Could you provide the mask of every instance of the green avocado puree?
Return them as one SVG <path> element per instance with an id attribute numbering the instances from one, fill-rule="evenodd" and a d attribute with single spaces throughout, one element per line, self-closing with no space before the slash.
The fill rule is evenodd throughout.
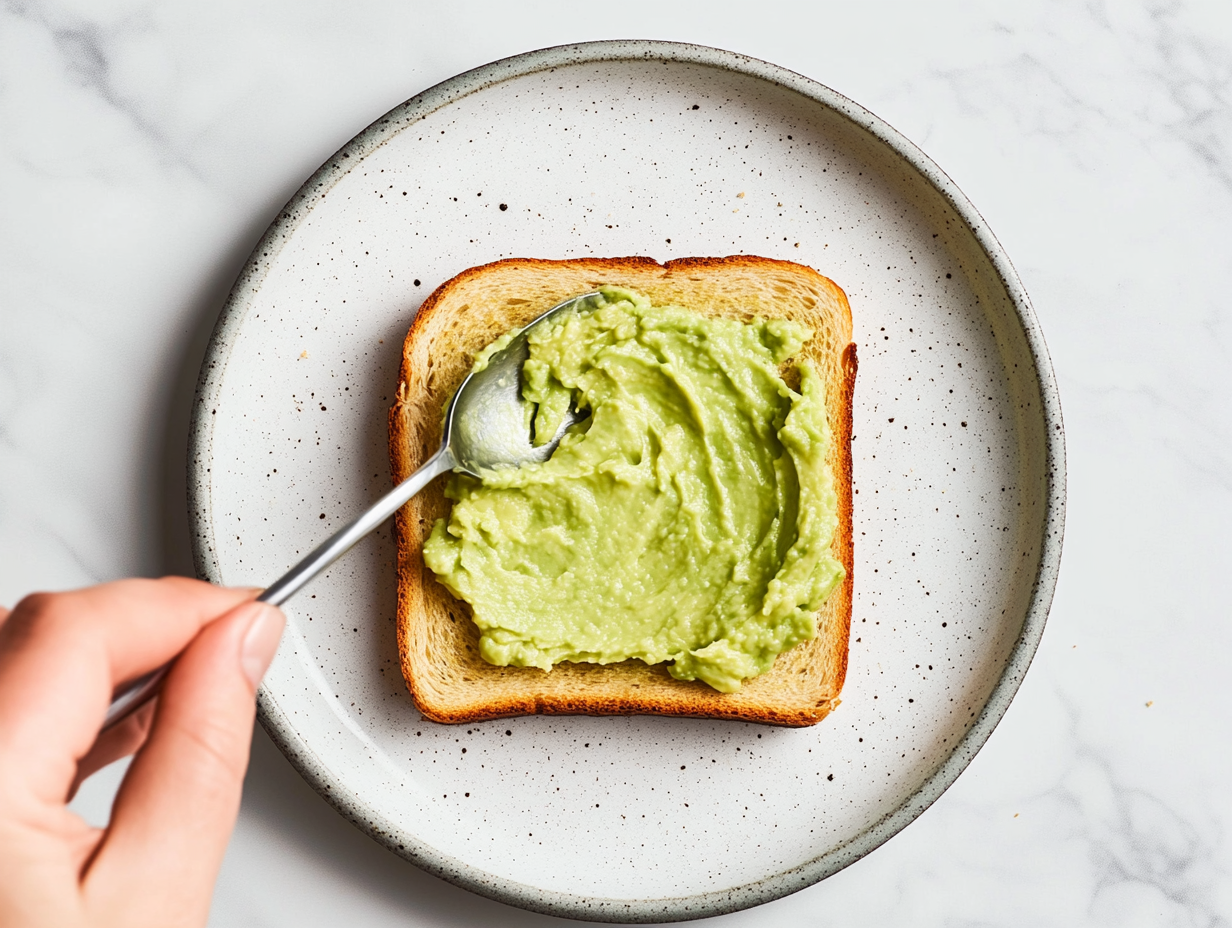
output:
<path id="1" fill-rule="evenodd" d="M 607 663 L 636 658 L 650 664 L 667 662 L 670 675 L 730 692 L 771 667 L 776 655 L 816 635 L 814 615 L 845 574 L 829 550 L 837 522 L 837 498 L 826 460 L 829 436 L 822 382 L 810 362 L 799 363 L 799 393 L 779 376 L 779 365 L 798 353 L 812 332 L 789 320 L 717 320 L 677 306 L 657 306 L 627 289 L 603 288 L 603 305 L 533 330 L 522 392 L 537 444 L 552 438 L 572 402 L 592 414 L 565 434 L 549 461 L 470 476 L 452 474 L 446 492 L 454 503 L 449 518 L 437 521 L 424 548 L 425 563 L 452 592 L 472 606 L 484 660 L 494 664 L 550 668 L 561 660 Z"/>

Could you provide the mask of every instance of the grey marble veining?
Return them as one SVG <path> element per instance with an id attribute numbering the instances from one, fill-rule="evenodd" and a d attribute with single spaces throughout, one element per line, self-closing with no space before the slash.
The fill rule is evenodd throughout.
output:
<path id="1" fill-rule="evenodd" d="M 205 339 L 233 277 L 273 213 L 318 164 L 376 115 L 438 80 L 498 57 L 559 42 L 637 35 L 719 45 L 792 67 L 860 101 L 923 147 L 971 197 L 1017 263 L 1049 342 L 1065 406 L 1070 476 L 1066 550 L 1053 614 L 1031 672 L 996 734 L 949 792 L 913 825 L 860 863 L 795 896 L 714 922 L 733 925 L 1217 926 L 1232 923 L 1231 689 L 1228 685 L 1232 487 L 1232 8 L 1223 3 L 1079 4 L 1033 0 L 1002 9 L 979 4 L 764 4 L 753 17 L 745 6 L 637 3 L 587 13 L 566 5 L 517 10 L 495 4 L 310 6 L 280 1 L 264 4 L 10 2 L 0 7 L 0 600 L 130 574 L 188 571 L 183 472 L 188 405 Z M 243 814 L 218 886 L 213 925 L 547 924 L 549 920 L 466 894 L 393 857 L 336 817 L 258 734 Z M 104 816 L 118 770 L 91 781 L 78 804 L 94 819 Z"/>

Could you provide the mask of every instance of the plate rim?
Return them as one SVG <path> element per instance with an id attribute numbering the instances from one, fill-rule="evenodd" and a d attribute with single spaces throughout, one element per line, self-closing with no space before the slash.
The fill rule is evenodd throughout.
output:
<path id="1" fill-rule="evenodd" d="M 352 165 L 415 122 L 471 94 L 503 82 L 558 67 L 612 61 L 678 62 L 713 67 L 760 79 L 798 93 L 865 130 L 918 171 L 946 201 L 976 239 L 1009 298 L 1026 340 L 1039 386 L 1044 428 L 1045 504 L 1039 560 L 1022 629 L 995 684 L 975 722 L 922 785 L 901 804 L 842 845 L 801 864 L 741 886 L 687 896 L 632 900 L 594 897 L 542 889 L 496 875 L 429 846 L 385 819 L 383 815 L 338 783 L 263 686 L 258 693 L 258 718 L 270 737 L 305 780 L 346 819 L 382 845 L 430 873 L 483 896 L 543 914 L 594 921 L 629 923 L 681 921 L 730 913 L 781 898 L 825 879 L 870 853 L 917 818 L 949 788 L 991 736 L 1021 684 L 1041 639 L 1057 582 L 1063 542 L 1066 501 L 1065 433 L 1055 375 L 1045 340 L 1025 290 L 1009 258 L 979 212 L 958 187 L 921 149 L 872 112 L 819 82 L 781 66 L 734 52 L 703 45 L 631 38 L 577 43 L 533 50 L 465 71 L 417 94 L 371 123 L 322 164 L 278 213 L 247 259 L 217 319 L 201 366 L 190 420 L 187 501 L 194 566 L 200 578 L 220 582 L 211 518 L 212 504 L 209 479 L 215 406 L 234 342 L 252 299 L 289 236 Z"/>

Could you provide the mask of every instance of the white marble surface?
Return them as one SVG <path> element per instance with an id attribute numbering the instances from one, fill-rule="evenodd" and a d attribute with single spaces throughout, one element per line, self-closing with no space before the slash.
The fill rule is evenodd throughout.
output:
<path id="1" fill-rule="evenodd" d="M 1232 8 L 1229 4 L 969 3 L 678 3 L 632 0 L 585 12 L 580 4 L 235 2 L 8 2 L 0 7 L 0 600 L 127 575 L 189 572 L 183 474 L 188 407 L 204 343 L 232 279 L 275 211 L 327 155 L 394 104 L 463 69 L 532 48 L 589 38 L 652 37 L 723 46 L 791 67 L 857 99 L 921 145 L 971 196 L 1016 262 L 1050 343 L 1066 415 L 1070 498 L 1065 558 L 1049 628 L 1022 691 L 987 746 L 943 799 L 879 851 L 822 884 L 758 909 L 712 920 L 715 925 L 1215 926 L 1232 924 L 1232 689 L 1229 685 L 1232 465 Z M 467 894 L 390 855 L 337 817 L 258 733 L 242 815 L 217 890 L 211 925 L 543 925 L 559 923 Z M 78 805 L 92 819 L 105 816 L 118 766 L 89 782 Z"/>

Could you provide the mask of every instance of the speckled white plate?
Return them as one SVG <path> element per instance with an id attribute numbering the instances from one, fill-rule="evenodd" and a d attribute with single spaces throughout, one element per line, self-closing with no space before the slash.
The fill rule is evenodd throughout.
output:
<path id="1" fill-rule="evenodd" d="M 1059 562 L 1064 502 L 1063 440 L 1057 394 L 1043 339 L 1013 268 L 974 207 L 926 156 L 873 115 L 820 84 L 775 66 L 714 49 L 653 42 L 612 42 L 543 50 L 485 66 L 426 91 L 377 121 L 316 172 L 271 226 L 237 283 L 216 330 L 202 375 L 192 437 L 191 503 L 200 574 L 220 583 L 265 585 L 387 488 L 386 423 L 403 337 L 424 295 L 464 268 L 503 257 L 762 255 L 804 262 L 836 280 L 850 295 L 860 360 L 855 409 L 855 598 L 849 671 L 841 708 L 811 730 L 659 718 L 538 717 L 446 728 L 420 719 L 399 676 L 395 638 L 393 544 L 385 532 L 367 541 L 288 606 L 289 630 L 261 693 L 261 719 L 294 764 L 344 815 L 387 847 L 446 879 L 516 905 L 561 915 L 616 921 L 682 920 L 751 906 L 812 884 L 866 854 L 918 816 L 958 776 L 1006 710 L 1041 636 Z"/>

